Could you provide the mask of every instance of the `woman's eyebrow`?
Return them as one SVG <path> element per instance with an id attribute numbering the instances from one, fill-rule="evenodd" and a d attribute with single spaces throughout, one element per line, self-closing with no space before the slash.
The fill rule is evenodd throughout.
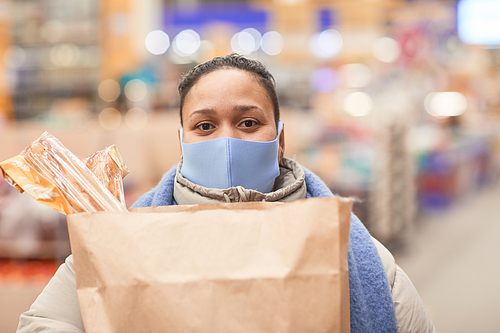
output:
<path id="1" fill-rule="evenodd" d="M 233 111 L 238 112 L 242 112 L 254 110 L 260 112 L 260 113 L 264 113 L 264 110 L 257 106 L 251 105 L 238 105 L 234 107 L 233 106 Z"/>
<path id="2" fill-rule="evenodd" d="M 216 111 L 213 109 L 199 109 L 201 110 L 196 110 L 191 113 L 188 117 L 188 119 L 194 116 L 195 115 L 200 114 L 204 115 L 205 114 L 216 114 Z"/>

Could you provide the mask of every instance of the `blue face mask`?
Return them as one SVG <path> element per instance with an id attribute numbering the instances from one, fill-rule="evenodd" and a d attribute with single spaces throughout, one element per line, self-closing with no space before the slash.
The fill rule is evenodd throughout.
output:
<path id="1" fill-rule="evenodd" d="M 284 124 L 279 120 L 278 127 L 278 134 L 274 141 L 264 142 L 247 141 L 228 137 L 224 137 L 197 143 L 184 143 L 182 126 L 180 130 L 183 162 L 180 172 L 187 179 L 196 184 L 211 188 L 225 189 L 231 187 L 238 186 L 259 191 L 266 194 L 272 190 L 275 179 L 280 174 L 278 162 L 279 138 Z"/>

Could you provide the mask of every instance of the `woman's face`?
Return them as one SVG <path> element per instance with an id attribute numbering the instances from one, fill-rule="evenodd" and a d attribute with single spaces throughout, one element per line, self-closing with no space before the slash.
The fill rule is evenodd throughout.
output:
<path id="1" fill-rule="evenodd" d="M 223 137 L 230 137 L 244 140 L 265 142 L 275 140 L 277 133 L 277 127 L 275 123 L 273 105 L 264 88 L 253 75 L 245 71 L 237 69 L 221 69 L 202 76 L 190 90 L 186 97 L 182 111 L 183 125 L 183 137 L 185 143 L 195 143 Z M 284 131 L 280 137 L 280 150 L 284 150 Z"/>

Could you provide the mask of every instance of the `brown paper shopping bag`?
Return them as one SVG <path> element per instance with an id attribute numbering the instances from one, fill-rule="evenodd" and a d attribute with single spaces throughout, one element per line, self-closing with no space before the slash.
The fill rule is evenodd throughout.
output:
<path id="1" fill-rule="evenodd" d="M 71 244 L 74 260 L 78 295 L 86 332 L 183 332 L 274 332 L 350 332 L 347 251 L 351 202 L 342 198 L 312 198 L 288 203 L 267 203 L 261 202 L 159 207 L 136 209 L 129 213 L 105 212 L 73 214 L 68 217 Z"/>

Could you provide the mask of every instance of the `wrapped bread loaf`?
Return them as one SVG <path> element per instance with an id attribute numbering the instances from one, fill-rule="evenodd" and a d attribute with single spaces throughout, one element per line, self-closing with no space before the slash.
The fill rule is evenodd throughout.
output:
<path id="1" fill-rule="evenodd" d="M 46 131 L 41 137 L 34 141 L 19 155 L 0 163 L 0 168 L 6 180 L 13 186 L 21 192 L 25 191 L 38 201 L 66 214 L 81 212 L 112 211 L 127 211 L 125 204 L 109 191 L 106 187 L 90 169 L 57 139 Z M 100 173 L 96 168 L 95 172 Z"/>
<path id="2" fill-rule="evenodd" d="M 83 160 L 86 166 L 95 174 L 98 179 L 111 193 L 115 197 L 125 206 L 123 183 L 122 179 L 130 172 L 126 165 L 125 165 L 117 148 L 114 144 L 105 149 L 97 152 L 91 156 Z"/>

